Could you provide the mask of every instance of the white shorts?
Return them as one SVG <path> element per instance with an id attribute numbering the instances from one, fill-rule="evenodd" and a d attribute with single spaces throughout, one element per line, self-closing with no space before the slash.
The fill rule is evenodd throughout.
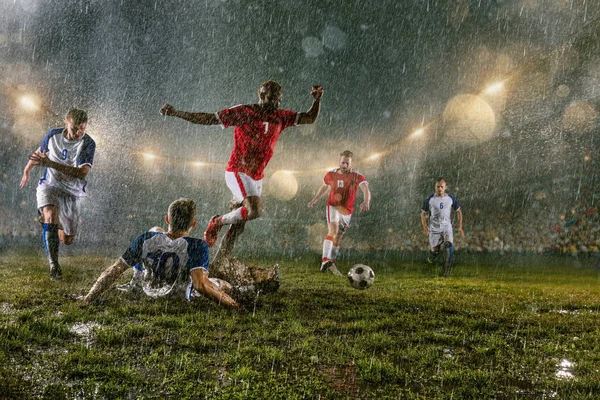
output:
<path id="1" fill-rule="evenodd" d="M 262 180 L 255 180 L 243 173 L 226 171 L 225 176 L 226 183 L 233 195 L 235 202 L 242 202 L 246 198 L 250 196 L 256 196 L 260 197 L 262 193 Z"/>
<path id="2" fill-rule="evenodd" d="M 444 244 L 446 242 L 453 243 L 453 230 L 451 226 L 439 232 L 432 232 L 430 229 L 429 233 L 430 249 L 433 251 L 437 247 Z"/>
<path id="3" fill-rule="evenodd" d="M 74 236 L 77 232 L 80 213 L 80 205 L 79 198 L 54 187 L 44 186 L 38 186 L 36 192 L 37 206 L 40 211 L 44 206 L 53 205 L 58 208 L 59 216 L 59 222 L 66 236 Z"/>
<path id="4" fill-rule="evenodd" d="M 333 222 L 334 223 L 338 223 L 344 230 L 349 227 L 351 218 L 351 214 L 345 215 L 338 211 L 334 206 L 328 205 L 326 208 L 326 219 L 328 224 Z"/>

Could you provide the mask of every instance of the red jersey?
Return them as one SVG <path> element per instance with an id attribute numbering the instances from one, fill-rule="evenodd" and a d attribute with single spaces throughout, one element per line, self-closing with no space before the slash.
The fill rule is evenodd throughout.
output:
<path id="1" fill-rule="evenodd" d="M 331 190 L 328 199 L 327 204 L 334 207 L 343 214 L 346 215 L 352 214 L 356 197 L 358 186 L 363 182 L 367 182 L 365 176 L 354 170 L 344 174 L 339 172 L 339 168 L 327 172 L 324 178 L 324 183 L 330 186 Z"/>
<path id="2" fill-rule="evenodd" d="M 216 115 L 224 129 L 234 125 L 234 143 L 231 155 L 226 170 L 230 172 L 242 172 L 256 180 L 262 179 L 264 175 L 264 170 L 272 156 L 280 133 L 286 128 L 297 124 L 298 113 L 289 110 L 279 109 L 266 114 L 258 104 L 252 105 L 239 105 L 217 112 Z"/>

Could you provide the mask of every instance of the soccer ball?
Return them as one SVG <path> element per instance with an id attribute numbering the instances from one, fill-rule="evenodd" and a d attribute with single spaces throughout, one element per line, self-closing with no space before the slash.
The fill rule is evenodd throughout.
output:
<path id="1" fill-rule="evenodd" d="M 373 285 L 375 276 L 373 270 L 368 266 L 361 264 L 356 264 L 349 270 L 348 275 L 348 281 L 352 287 L 359 290 L 363 290 L 368 288 Z"/>

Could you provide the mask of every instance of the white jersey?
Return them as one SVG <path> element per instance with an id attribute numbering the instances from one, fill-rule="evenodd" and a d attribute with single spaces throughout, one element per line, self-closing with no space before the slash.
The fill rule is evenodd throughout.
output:
<path id="1" fill-rule="evenodd" d="M 421 209 L 424 212 L 430 212 L 429 227 L 430 232 L 441 232 L 452 228 L 451 221 L 451 210 L 460 210 L 460 205 L 454 196 L 446 194 L 440 197 L 434 194 L 428 197 L 425 201 Z"/>
<path id="2" fill-rule="evenodd" d="M 161 232 L 145 232 L 136 239 L 122 256 L 121 260 L 132 267 L 137 264 L 143 268 L 144 274 L 142 284 L 142 288 L 147 295 L 155 298 L 166 296 L 177 296 L 188 298 L 191 280 L 190 273 L 193 269 L 202 268 L 208 271 L 209 261 L 209 253 L 207 244 L 202 239 L 183 237 L 173 240 Z"/>
<path id="3" fill-rule="evenodd" d="M 65 137 L 64 132 L 65 128 L 54 128 L 49 131 L 44 138 L 40 147 L 41 152 L 46 152 L 48 159 L 57 163 L 75 167 L 86 165 L 92 166 L 95 152 L 95 142 L 89 135 L 85 134 L 77 140 L 69 140 Z M 39 181 L 39 187 L 51 187 L 60 189 L 71 195 L 78 197 L 82 197 L 86 196 L 86 190 L 87 180 L 70 176 L 51 168 L 45 168 L 42 176 Z"/>

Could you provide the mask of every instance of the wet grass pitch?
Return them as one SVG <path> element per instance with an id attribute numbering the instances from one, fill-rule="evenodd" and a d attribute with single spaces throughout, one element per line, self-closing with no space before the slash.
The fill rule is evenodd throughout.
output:
<path id="1" fill-rule="evenodd" d="M 0 257 L 0 398 L 297 398 L 516 399 L 545 398 L 568 399 L 600 398 L 600 273 L 591 263 L 567 262 L 554 263 L 534 258 L 516 263 L 467 260 L 456 266 L 449 278 L 440 277 L 439 270 L 415 261 L 381 260 L 369 263 L 377 275 L 374 286 L 362 292 L 351 288 L 344 278 L 320 273 L 312 258 L 281 262 L 282 284 L 278 293 L 259 296 L 256 305 L 243 312 L 224 309 L 204 299 L 189 303 L 173 299 L 154 300 L 110 289 L 93 305 L 83 305 L 72 299 L 74 295 L 84 294 L 113 259 L 89 256 L 63 258 L 63 282 L 50 282 L 43 258 L 38 255 L 15 255 Z M 343 273 L 351 267 L 352 261 L 342 261 L 339 266 Z M 270 266 L 272 261 L 256 261 L 259 265 Z"/>

